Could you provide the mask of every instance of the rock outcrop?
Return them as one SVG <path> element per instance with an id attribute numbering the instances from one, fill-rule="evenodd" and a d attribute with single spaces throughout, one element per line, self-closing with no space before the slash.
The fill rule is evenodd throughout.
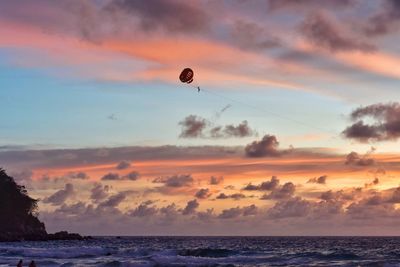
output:
<path id="1" fill-rule="evenodd" d="M 34 241 L 45 240 L 81 240 L 87 238 L 77 234 L 71 234 L 65 231 L 60 232 L 53 234 L 48 234 L 45 227 L 45 224 L 37 218 L 38 200 L 31 198 L 28 193 L 25 187 L 17 184 L 12 177 L 8 176 L 4 170 L 0 168 L 0 241 L 15 241 L 30 240 Z"/>

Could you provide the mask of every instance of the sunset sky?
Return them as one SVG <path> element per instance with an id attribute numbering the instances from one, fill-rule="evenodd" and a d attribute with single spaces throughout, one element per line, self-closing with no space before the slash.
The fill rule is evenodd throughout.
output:
<path id="1" fill-rule="evenodd" d="M 400 95 L 400 2 L 396 0 L 244 0 L 217 1 L 133 0 L 53 1 L 52 0 L 0 1 L 0 94 L 1 100 L 0 165 L 20 183 L 26 185 L 31 196 L 41 199 L 39 206 L 40 216 L 50 231 L 66 230 L 95 235 L 399 235 L 400 207 L 400 144 L 400 105 L 397 101 Z M 193 68 L 195 77 L 194 87 L 180 82 L 178 77 L 184 67 Z M 203 88 L 198 94 L 196 86 Z"/>

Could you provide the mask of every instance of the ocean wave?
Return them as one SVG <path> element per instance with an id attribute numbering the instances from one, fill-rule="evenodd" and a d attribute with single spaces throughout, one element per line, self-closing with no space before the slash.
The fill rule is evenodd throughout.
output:
<path id="1" fill-rule="evenodd" d="M 231 256 L 237 254 L 238 252 L 231 250 L 227 249 L 223 249 L 203 248 L 198 248 L 196 249 L 187 249 L 179 251 L 178 254 L 180 256 L 186 256 L 201 257 L 218 258 Z"/>
<path id="2" fill-rule="evenodd" d="M 15 256 L 35 258 L 58 258 L 62 259 L 77 258 L 84 258 L 101 256 L 105 256 L 110 254 L 110 250 L 100 247 L 47 247 L 41 248 L 25 247 L 13 247 L 5 249 L 4 248 L 0 251 L 2 256 Z"/>
<path id="3" fill-rule="evenodd" d="M 318 252 L 310 252 L 296 253 L 290 256 L 293 258 L 303 258 L 321 260 L 353 260 L 358 259 L 361 257 L 356 254 L 348 251 L 336 251 L 328 253 Z"/>
<path id="4" fill-rule="evenodd" d="M 19 259 L 26 261 L 33 259 L 41 266 L 46 267 L 61 266 L 65 267 L 86 266 L 120 267 L 165 266 L 308 266 L 400 266 L 400 238 L 299 238 L 235 237 L 231 238 L 223 237 L 128 237 L 123 239 L 109 238 L 97 238 L 93 240 L 81 242 L 68 241 L 64 242 L 27 242 L 5 243 L 0 244 L 0 266 L 15 266 Z"/>

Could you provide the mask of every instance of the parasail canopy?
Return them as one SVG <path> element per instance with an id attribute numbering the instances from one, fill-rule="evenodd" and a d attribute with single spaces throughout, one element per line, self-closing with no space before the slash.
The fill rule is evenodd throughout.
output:
<path id="1" fill-rule="evenodd" d="M 193 70 L 190 68 L 187 68 L 183 69 L 179 77 L 180 81 L 184 83 L 189 83 L 193 82 L 194 74 Z"/>

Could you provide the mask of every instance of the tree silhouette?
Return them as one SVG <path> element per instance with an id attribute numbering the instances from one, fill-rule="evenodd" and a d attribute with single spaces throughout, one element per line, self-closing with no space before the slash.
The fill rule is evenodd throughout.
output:
<path id="1" fill-rule="evenodd" d="M 37 219 L 37 204 L 38 200 L 34 199 L 29 196 L 25 187 L 17 184 L 14 179 L 6 174 L 5 170 L 0 168 L 0 239 L 41 239 L 47 235 L 44 224 Z"/>

